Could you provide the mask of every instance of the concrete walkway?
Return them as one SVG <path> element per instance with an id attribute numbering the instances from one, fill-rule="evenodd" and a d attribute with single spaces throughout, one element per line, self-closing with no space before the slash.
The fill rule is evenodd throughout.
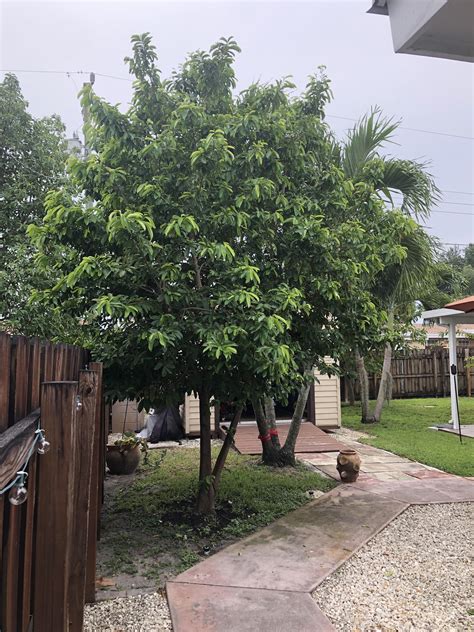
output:
<path id="1" fill-rule="evenodd" d="M 335 629 L 310 596 L 312 591 L 356 551 L 411 504 L 474 501 L 474 483 L 400 458 L 393 454 L 357 444 L 363 460 L 362 473 L 357 483 L 343 485 L 278 520 L 267 527 L 232 545 L 181 574 L 166 585 L 174 632 L 325 632 Z M 320 455 L 301 455 L 305 460 L 328 474 L 327 468 L 334 467 L 335 453 L 328 464 L 321 463 Z M 379 469 L 382 464 L 388 469 Z M 401 474 L 407 477 L 397 478 Z"/>

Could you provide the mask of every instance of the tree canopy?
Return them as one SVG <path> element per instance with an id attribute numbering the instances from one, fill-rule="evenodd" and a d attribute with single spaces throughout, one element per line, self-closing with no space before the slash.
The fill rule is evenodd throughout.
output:
<path id="1" fill-rule="evenodd" d="M 444 305 L 449 302 L 474 294 L 474 244 L 469 244 L 463 251 L 458 247 L 451 247 L 445 251 L 438 249 L 434 271 L 434 283 L 421 294 L 420 299 L 426 309 L 435 309 Z"/>
<path id="2" fill-rule="evenodd" d="M 194 52 L 170 79 L 163 80 L 156 66 L 156 52 L 149 35 L 133 36 L 133 56 L 126 60 L 135 79 L 132 104 L 125 114 L 96 95 L 90 86 L 83 88 L 82 103 L 88 114 L 86 136 L 90 152 L 86 160 L 72 159 L 69 173 L 79 193 L 72 197 L 64 187 L 47 194 L 44 222 L 30 227 L 30 234 L 39 250 L 38 266 L 54 269 L 60 277 L 55 286 L 36 297 L 76 317 L 89 337 L 97 358 L 104 360 L 113 395 L 138 397 L 146 407 L 165 400 L 178 400 L 185 391 L 199 392 L 202 406 L 201 437 L 209 433 L 209 397 L 242 402 L 256 395 L 288 392 L 303 382 L 306 368 L 316 365 L 326 368 L 324 356 L 338 356 L 347 345 L 348 336 L 358 338 L 362 348 L 384 316 L 377 311 L 367 288 L 371 277 L 385 266 L 405 258 L 397 235 L 411 230 L 410 220 L 396 210 L 388 216 L 371 180 L 355 181 L 344 173 L 337 146 L 324 118 L 324 108 L 330 98 L 330 85 L 323 69 L 310 79 L 302 97 L 291 97 L 292 84 L 288 78 L 271 84 L 255 84 L 235 96 L 234 56 L 240 50 L 233 39 L 221 39 L 208 52 Z M 209 452 L 201 469 L 201 483 L 211 476 Z"/>
<path id="3" fill-rule="evenodd" d="M 44 324 L 44 307 L 37 313 L 34 308 L 25 309 L 31 290 L 36 287 L 46 287 L 47 282 L 34 266 L 32 248 L 26 235 L 28 223 L 40 221 L 44 214 L 44 200 L 47 192 L 62 183 L 65 173 L 65 151 L 64 128 L 58 116 L 36 119 L 28 112 L 28 103 L 23 97 L 17 77 L 8 73 L 0 84 L 0 324 L 12 330 L 24 331 Z"/>

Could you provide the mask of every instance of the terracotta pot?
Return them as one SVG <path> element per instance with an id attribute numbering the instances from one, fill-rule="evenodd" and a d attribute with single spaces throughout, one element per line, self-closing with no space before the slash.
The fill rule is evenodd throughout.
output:
<path id="1" fill-rule="evenodd" d="M 355 482 L 358 477 L 361 463 L 361 459 L 358 453 L 352 449 L 346 449 L 340 451 L 337 457 L 337 468 L 342 482 L 347 483 Z"/>
<path id="2" fill-rule="evenodd" d="M 123 475 L 133 473 L 136 469 L 140 461 L 140 446 L 138 445 L 130 449 L 121 451 L 120 446 L 111 445 L 107 446 L 106 462 L 111 474 Z"/>

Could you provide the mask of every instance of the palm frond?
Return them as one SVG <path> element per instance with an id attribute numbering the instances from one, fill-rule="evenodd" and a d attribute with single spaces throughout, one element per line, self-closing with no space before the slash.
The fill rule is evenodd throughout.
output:
<path id="1" fill-rule="evenodd" d="M 376 156 L 378 149 L 382 147 L 384 143 L 391 142 L 391 137 L 398 126 L 400 122 L 382 116 L 381 112 L 378 108 L 374 108 L 370 113 L 363 116 L 349 132 L 347 140 L 344 145 L 343 160 L 343 168 L 346 176 L 353 178 L 360 174 L 365 163 Z"/>
<path id="2" fill-rule="evenodd" d="M 399 263 L 388 266 L 379 277 L 375 292 L 383 302 L 398 306 L 404 305 L 417 299 L 434 280 L 434 267 L 435 245 L 432 238 L 418 225 L 416 229 L 402 237 L 400 243 L 405 250 L 405 258 Z"/>
<path id="3" fill-rule="evenodd" d="M 390 158 L 383 159 L 384 171 L 382 178 L 384 192 L 388 193 L 388 196 L 393 206 L 394 203 L 389 193 L 389 191 L 402 193 L 403 199 L 401 209 L 404 213 L 413 214 L 416 219 L 425 218 L 429 216 L 431 208 L 436 205 L 440 198 L 440 191 L 434 182 L 433 178 L 426 170 L 425 164 L 410 160 L 402 160 Z"/>

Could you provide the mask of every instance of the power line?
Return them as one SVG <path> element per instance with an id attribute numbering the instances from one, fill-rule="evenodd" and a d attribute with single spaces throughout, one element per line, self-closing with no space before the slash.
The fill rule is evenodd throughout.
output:
<path id="1" fill-rule="evenodd" d="M 471 245 L 471 243 L 457 243 L 443 242 L 439 242 L 441 245 L 446 246 L 459 246 L 466 247 Z"/>
<path id="2" fill-rule="evenodd" d="M 439 201 L 436 203 L 441 204 L 457 205 L 466 206 L 474 206 L 474 203 L 466 203 L 447 201 Z"/>
<path id="3" fill-rule="evenodd" d="M 417 132 L 422 133 L 433 134 L 443 136 L 456 138 L 468 140 L 474 140 L 474 137 L 452 134 L 443 132 L 439 132 L 431 130 L 427 130 L 402 126 L 397 126 L 397 130 L 398 129 Z M 348 117 L 327 114 L 327 118 L 332 118 L 350 121 L 357 122 L 359 119 Z"/>
<path id="4" fill-rule="evenodd" d="M 453 190 L 442 190 L 443 194 L 444 193 L 462 194 L 474 196 L 474 192 L 455 191 Z"/>
<path id="5" fill-rule="evenodd" d="M 34 73 L 59 74 L 64 74 L 68 75 L 73 74 L 90 74 L 89 72 L 83 71 L 42 70 L 38 69 L 31 70 L 29 69 L 20 69 L 16 70 L 12 69 L 0 69 L 0 72 Z M 398 126 L 397 129 L 405 130 L 414 132 L 431 134 L 468 140 L 474 140 L 474 137 L 467 136 L 429 130 L 408 127 L 402 126 Z M 94 73 L 98 76 L 117 80 L 126 81 L 131 83 L 134 81 L 128 78 L 102 73 Z M 336 115 L 331 114 L 327 114 L 326 117 L 356 122 L 360 119 Z"/>
<path id="6" fill-rule="evenodd" d="M 59 74 L 69 75 L 76 74 L 83 74 L 90 75 L 91 72 L 79 70 L 80 71 L 73 71 L 51 70 L 42 70 L 10 69 L 0 69 L 0 72 L 25 73 Z M 102 77 L 109 78 L 122 81 L 133 82 L 132 79 L 111 75 L 102 73 L 93 73 L 97 76 Z"/>
<path id="7" fill-rule="evenodd" d="M 474 203 L 467 203 L 455 202 L 451 201 L 439 200 L 436 204 L 452 205 L 459 206 L 459 205 L 463 206 L 467 206 L 471 207 L 474 206 Z M 393 195 L 396 196 L 403 198 L 403 193 L 395 192 L 394 191 Z"/>
<path id="8" fill-rule="evenodd" d="M 95 72 L 96 76 L 114 79 L 124 81 L 126 81 L 130 83 L 133 83 L 133 80 L 128 78 L 120 77 L 106 74 L 100 73 L 96 73 Z"/>
<path id="9" fill-rule="evenodd" d="M 435 210 L 431 210 L 430 213 L 438 213 L 452 215 L 456 214 L 457 215 L 463 215 L 474 216 L 474 213 L 465 212 L 449 211 Z"/>

